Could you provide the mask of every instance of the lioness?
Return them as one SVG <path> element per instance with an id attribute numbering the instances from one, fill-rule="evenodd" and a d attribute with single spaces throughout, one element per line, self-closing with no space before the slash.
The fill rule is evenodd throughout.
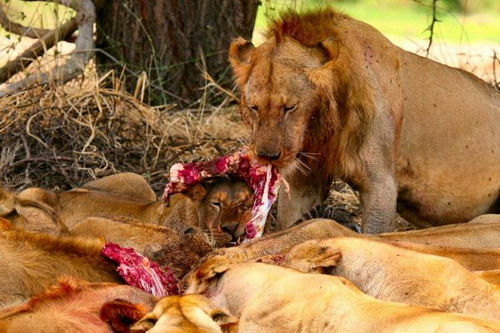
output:
<path id="1" fill-rule="evenodd" d="M 0 217 L 3 209 L 13 222 L 26 228 L 33 231 L 40 231 L 40 217 L 53 216 L 52 211 L 56 212 L 57 216 L 69 229 L 87 217 L 123 217 L 132 218 L 145 223 L 151 223 L 174 228 L 182 231 L 188 226 L 200 227 L 211 237 L 215 245 L 220 247 L 238 239 L 245 231 L 245 224 L 250 220 L 253 201 L 253 192 L 245 182 L 229 178 L 220 178 L 194 187 L 187 192 L 174 195 L 168 208 L 162 200 L 158 200 L 143 177 L 132 173 L 124 173 L 106 177 L 88 183 L 79 188 L 64 192 L 58 193 L 38 188 L 30 188 L 14 196 L 0 189 Z M 24 214 L 27 210 L 22 200 L 38 203 L 47 209 L 48 213 L 39 209 L 30 215 Z M 47 225 L 57 227 L 58 218 L 55 222 L 44 222 L 43 226 Z M 2 192 L 5 196 L 3 202 Z"/>
<path id="2" fill-rule="evenodd" d="M 294 270 L 276 266 L 256 263 L 238 264 L 229 265 L 226 260 L 215 258 L 208 261 L 191 275 L 188 293 L 196 292 L 205 294 L 216 306 L 224 308 L 239 318 L 239 331 L 246 332 L 420 332 L 499 332 L 500 322 L 470 317 L 460 314 L 443 312 L 434 309 L 378 300 L 364 294 L 346 279 L 322 274 L 306 274 Z"/>
<path id="3" fill-rule="evenodd" d="M 206 234 L 195 228 L 186 229 L 183 233 L 167 227 L 150 224 L 140 223 L 134 220 L 117 220 L 98 217 L 92 217 L 82 221 L 69 230 L 70 236 L 77 236 L 94 239 L 102 237 L 108 242 L 116 243 L 123 247 L 131 247 L 140 253 L 155 261 L 162 266 L 169 266 L 177 277 L 181 278 L 197 264 L 202 257 L 214 249 L 213 248 Z"/>
<path id="4" fill-rule="evenodd" d="M 92 282 L 109 282 L 124 283 L 123 279 L 116 273 L 116 265 L 100 254 L 106 242 L 101 239 L 83 239 L 62 237 L 58 238 L 52 235 L 44 234 L 35 234 L 13 229 L 14 230 L 0 230 L 0 281 L 0 309 L 7 306 L 23 302 L 35 295 L 44 291 L 48 287 L 57 283 L 58 279 L 64 276 L 71 276 Z"/>
<path id="5" fill-rule="evenodd" d="M 325 272 L 348 279 L 365 293 L 378 299 L 416 305 L 427 306 L 451 312 L 457 312 L 489 319 L 500 319 L 500 289 L 472 273 L 453 260 L 438 256 L 421 253 L 385 243 L 366 239 L 358 239 L 343 237 L 318 241 L 309 241 L 298 245 L 290 250 L 286 255 L 282 264 L 286 267 L 297 269 L 303 272 Z"/>
<path id="6" fill-rule="evenodd" d="M 213 303 L 203 296 L 195 294 L 181 296 L 169 296 L 162 299 L 156 304 L 152 312 L 147 314 L 131 327 L 131 332 L 168 333 L 229 333 L 238 331 L 237 319 L 223 310 L 216 307 Z"/>
<path id="7" fill-rule="evenodd" d="M 5 189 L 0 188 L 0 218 L 7 219 L 19 227 L 36 232 L 42 232 L 52 234 L 67 234 L 68 230 L 66 226 L 59 217 L 53 207 L 50 206 L 44 202 L 37 199 L 24 198 Z"/>
<path id="8" fill-rule="evenodd" d="M 116 270 L 118 264 L 101 255 L 106 242 L 103 238 L 93 238 L 58 236 L 32 233 L 16 229 L 0 223 L 0 287 L 0 308 L 27 300 L 31 296 L 44 291 L 49 286 L 55 284 L 60 276 L 71 276 L 92 282 L 112 282 L 125 283 Z M 186 271 L 191 270 L 191 265 L 197 264 L 202 250 L 198 247 L 207 245 L 199 235 L 194 234 L 180 235 L 176 232 L 165 227 L 141 225 L 134 224 L 134 230 L 145 235 L 131 239 L 129 243 L 150 258 L 172 269 L 180 279 Z M 157 241 L 149 247 L 145 245 Z"/>
<path id="9" fill-rule="evenodd" d="M 123 302 L 128 302 L 141 305 L 144 312 L 150 311 L 156 302 L 157 298 L 138 289 L 127 285 L 120 285 L 112 283 L 91 283 L 71 278 L 64 278 L 59 281 L 57 285 L 50 287 L 45 291 L 33 297 L 27 303 L 11 308 L 0 311 L 0 333 L 13 333 L 28 332 L 32 333 L 87 332 L 114 332 L 110 326 L 101 317 L 100 310 L 102 306 L 119 299 Z"/>
<path id="10" fill-rule="evenodd" d="M 328 8 L 301 13 L 290 10 L 271 22 L 265 35 L 266 41 L 257 48 L 242 38 L 235 40 L 229 48 L 229 56 L 241 94 L 241 115 L 252 130 L 250 149 L 253 154 L 277 166 L 290 184 L 290 194 L 281 194 L 278 206 L 278 223 L 281 228 L 287 227 L 325 198 L 332 177 L 341 178 L 359 190 L 363 211 L 363 232 L 372 233 L 389 232 L 397 209 L 403 218 L 420 227 L 466 222 L 481 214 L 500 211 L 500 92 L 470 73 L 409 53 L 394 45 L 373 27 Z"/>
<path id="11" fill-rule="evenodd" d="M 207 235 L 196 228 L 188 228 L 183 233 L 167 227 L 130 220 L 114 220 L 101 217 L 89 217 L 76 225 L 69 230 L 70 235 L 94 239 L 102 237 L 108 242 L 116 243 L 124 247 L 130 247 L 134 249 L 138 252 L 155 261 L 162 266 L 169 266 L 172 270 L 177 278 L 181 278 L 188 272 L 208 253 L 213 250 L 213 246 L 209 241 Z"/>
<path id="12" fill-rule="evenodd" d="M 493 222 L 461 224 L 436 227 L 413 231 L 388 233 L 377 235 L 365 235 L 356 233 L 332 220 L 322 219 L 315 219 L 303 223 L 290 229 L 267 235 L 232 248 L 217 249 L 209 254 L 209 256 L 223 256 L 232 263 L 239 263 L 249 261 L 263 256 L 284 253 L 294 246 L 308 240 L 317 240 L 344 236 L 364 238 L 387 242 L 402 242 L 398 246 L 408 248 L 415 251 L 447 257 L 457 261 L 470 270 L 485 270 L 500 269 L 500 223 Z"/>

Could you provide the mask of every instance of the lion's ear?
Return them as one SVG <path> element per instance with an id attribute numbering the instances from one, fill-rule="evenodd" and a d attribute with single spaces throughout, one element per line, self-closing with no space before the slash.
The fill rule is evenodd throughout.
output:
<path id="1" fill-rule="evenodd" d="M 341 253 L 339 249 L 321 243 L 317 241 L 310 241 L 298 245 L 290 250 L 289 256 L 289 265 L 293 268 L 306 272 L 317 271 L 322 272 L 336 266 L 341 258 Z"/>
<path id="2" fill-rule="evenodd" d="M 227 259 L 223 257 L 214 257 L 207 260 L 199 269 L 196 273 L 197 278 L 203 281 L 207 281 L 211 279 L 217 275 L 223 273 L 229 269 L 229 263 Z"/>
<path id="3" fill-rule="evenodd" d="M 207 192 L 206 188 L 201 184 L 197 184 L 188 189 L 185 193 L 185 195 L 195 202 L 201 201 L 206 196 Z"/>
<path id="4" fill-rule="evenodd" d="M 229 59 L 234 68 L 236 66 L 249 64 L 252 54 L 255 49 L 254 45 L 250 42 L 241 37 L 237 37 L 230 45 L 229 52 Z"/>
<path id="5" fill-rule="evenodd" d="M 14 211 L 15 209 L 15 195 L 9 191 L 5 189 L 0 187 L 0 216 L 4 216 L 8 215 Z"/>
<path id="6" fill-rule="evenodd" d="M 12 223 L 8 220 L 1 217 L 0 218 L 0 230 L 14 230 L 14 227 Z"/>
<path id="7" fill-rule="evenodd" d="M 229 53 L 229 60 L 232 66 L 236 78 L 236 82 L 240 87 L 247 81 L 250 71 L 251 66 L 250 65 L 252 55 L 254 52 L 255 48 L 252 43 L 247 41 L 241 37 L 239 37 L 230 44 Z"/>
<path id="8" fill-rule="evenodd" d="M 340 48 L 339 47 L 339 42 L 334 40 L 334 38 L 330 37 L 328 37 L 328 38 L 318 44 L 318 47 L 325 53 L 327 61 L 323 64 L 325 65 L 323 66 L 330 67 L 334 64 L 337 59 L 339 55 Z"/>
<path id="9" fill-rule="evenodd" d="M 338 63 L 340 51 L 340 47 L 339 42 L 330 37 L 329 37 L 318 44 L 317 50 L 319 50 L 321 54 L 321 65 L 317 67 L 311 68 L 308 72 L 309 79 L 317 86 L 327 91 L 331 90 L 332 83 L 339 79 L 333 73 L 332 69 L 338 67 Z"/>
<path id="10" fill-rule="evenodd" d="M 338 263 L 341 258 L 341 252 L 336 248 L 325 246 L 320 246 L 317 250 L 316 255 L 312 258 L 311 263 L 316 268 L 326 268 L 337 267 Z"/>
<path id="11" fill-rule="evenodd" d="M 238 324 L 238 318 L 237 318 L 233 316 L 221 309 L 216 309 L 212 310 L 210 314 L 209 314 L 213 321 L 217 323 L 221 328 L 224 332 L 237 332 Z"/>
<path id="12" fill-rule="evenodd" d="M 129 325 L 138 321 L 147 314 L 147 309 L 145 305 L 141 304 L 134 304 L 124 300 L 116 299 L 103 305 L 100 311 L 100 318 L 107 323 L 117 332 L 125 332 L 129 331 Z"/>

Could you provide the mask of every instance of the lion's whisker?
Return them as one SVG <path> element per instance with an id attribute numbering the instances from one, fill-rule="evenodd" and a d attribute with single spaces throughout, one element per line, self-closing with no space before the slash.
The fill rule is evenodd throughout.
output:
<path id="1" fill-rule="evenodd" d="M 319 153 L 303 152 L 299 152 L 299 155 L 312 160 L 317 160 L 318 158 L 321 154 Z"/>
<path id="2" fill-rule="evenodd" d="M 302 174 L 307 175 L 311 170 L 304 162 L 297 158 L 292 161 L 293 165 L 295 168 L 295 170 L 297 170 L 302 173 Z"/>
<path id="3" fill-rule="evenodd" d="M 302 167 L 309 172 L 311 171 L 311 169 L 306 163 L 299 159 L 297 159 L 297 163 Z"/>

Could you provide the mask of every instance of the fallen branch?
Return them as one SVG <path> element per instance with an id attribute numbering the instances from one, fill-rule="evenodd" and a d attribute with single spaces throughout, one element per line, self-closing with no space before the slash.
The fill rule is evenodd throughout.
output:
<path id="1" fill-rule="evenodd" d="M 46 35 L 52 31 L 52 30 L 29 27 L 26 27 L 20 24 L 11 21 L 0 4 L 0 25 L 7 31 L 19 35 L 26 37 L 33 38 L 39 38 Z"/>
<path id="2" fill-rule="evenodd" d="M 9 62 L 0 69 L 0 83 L 6 82 L 11 77 L 25 68 L 39 57 L 43 55 L 47 49 L 49 49 L 56 45 L 59 40 L 65 40 L 77 30 L 78 26 L 76 19 L 71 19 L 71 20 L 62 25 L 58 28 L 47 33 L 15 59 Z"/>
<path id="3" fill-rule="evenodd" d="M 35 83 L 42 85 L 50 83 L 60 84 L 68 81 L 80 75 L 84 70 L 91 57 L 94 44 L 93 37 L 93 26 L 96 19 L 95 6 L 91 0 L 81 0 L 77 1 L 69 0 L 59 0 L 59 3 L 68 7 L 75 9 L 77 13 L 75 19 L 77 23 L 79 32 L 76 42 L 75 48 L 65 64 L 54 68 L 50 72 L 44 73 L 35 73 L 20 81 L 7 85 L 0 93 L 0 97 L 16 93 Z"/>

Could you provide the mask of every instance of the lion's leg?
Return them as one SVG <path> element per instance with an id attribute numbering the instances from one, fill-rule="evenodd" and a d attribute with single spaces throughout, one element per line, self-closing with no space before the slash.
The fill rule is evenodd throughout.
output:
<path id="1" fill-rule="evenodd" d="M 386 176 L 374 177 L 377 180 L 371 180 L 366 188 L 362 188 L 360 191 L 360 197 L 362 212 L 362 233 L 379 233 L 392 231 L 393 227 L 393 222 L 396 216 L 397 188 L 396 178 L 392 175 L 384 175 Z"/>
<path id="2" fill-rule="evenodd" d="M 274 231 L 284 230 L 292 226 L 297 221 L 300 219 L 314 207 L 322 202 L 326 198 L 327 190 L 329 184 L 321 184 L 312 180 L 308 177 L 295 178 L 291 181 L 289 181 L 289 190 L 284 185 L 280 189 L 277 210 L 277 224 Z"/>

